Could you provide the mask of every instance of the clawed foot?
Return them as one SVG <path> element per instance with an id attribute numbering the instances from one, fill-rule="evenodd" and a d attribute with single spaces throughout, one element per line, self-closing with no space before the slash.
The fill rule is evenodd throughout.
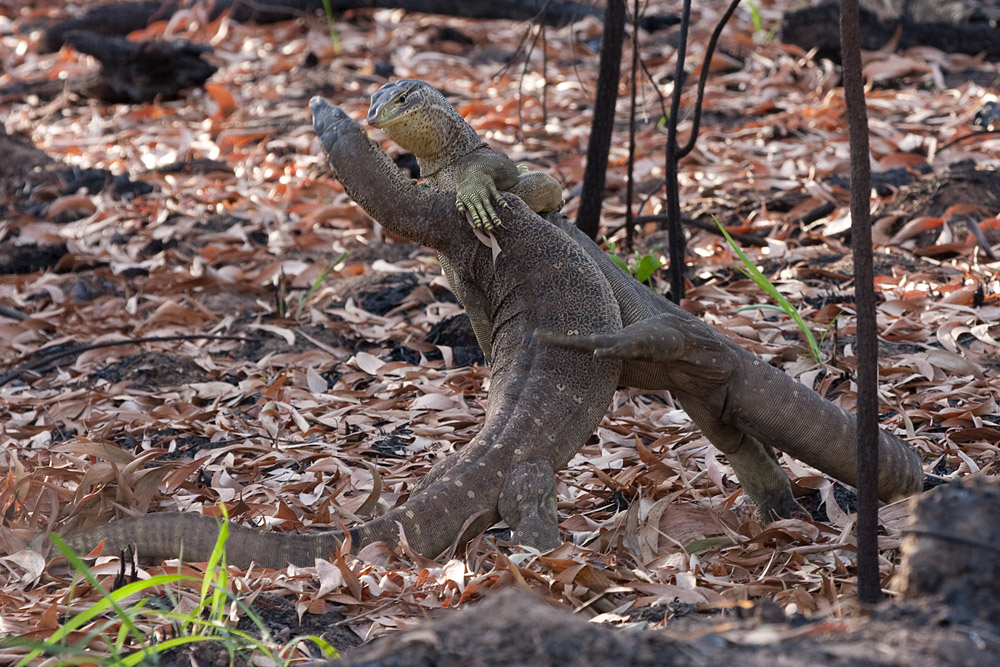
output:
<path id="1" fill-rule="evenodd" d="M 775 498 L 773 502 L 769 505 L 761 504 L 757 506 L 757 516 L 761 523 L 765 525 L 774 521 L 784 519 L 794 519 L 806 521 L 813 521 L 812 515 L 800 504 L 793 497 L 789 496 L 781 498 Z"/>
<path id="2" fill-rule="evenodd" d="M 491 231 L 496 228 L 500 228 L 504 226 L 502 221 L 489 200 L 471 200 L 467 204 L 460 196 L 456 200 L 456 208 L 465 215 L 469 222 L 478 229 L 485 231 Z M 497 202 L 500 208 L 509 208 L 507 202 L 498 198 Z"/>
<path id="3" fill-rule="evenodd" d="M 559 538 L 556 493 L 554 472 L 550 464 L 537 460 L 520 462 L 507 476 L 503 489 L 498 500 L 498 509 L 502 518 L 513 528 L 513 540 L 518 543 L 541 550 L 548 550 L 557 546 L 562 542 Z"/>
<path id="4" fill-rule="evenodd" d="M 505 209 L 510 207 L 500 195 L 491 179 L 485 178 L 468 179 L 464 184 L 460 185 L 456 193 L 456 206 L 459 211 L 464 213 L 474 227 L 481 230 L 490 231 L 503 226 L 502 220 L 494 207 Z"/>

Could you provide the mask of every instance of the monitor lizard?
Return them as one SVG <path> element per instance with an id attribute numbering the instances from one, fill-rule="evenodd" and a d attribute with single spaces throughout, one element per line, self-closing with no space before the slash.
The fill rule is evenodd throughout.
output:
<path id="1" fill-rule="evenodd" d="M 624 360 L 620 383 L 625 386 L 670 391 L 708 439 L 726 454 L 747 495 L 753 500 L 763 521 L 805 513 L 795 499 L 787 476 L 776 461 L 775 447 L 850 485 L 856 485 L 856 417 L 755 355 L 623 271 L 596 244 L 556 210 L 561 207 L 561 189 L 554 178 L 542 179 L 537 171 L 519 179 L 516 166 L 506 155 L 487 146 L 475 131 L 436 88 L 413 78 L 383 84 L 372 97 L 367 120 L 393 141 L 415 155 L 428 185 L 456 192 L 458 206 L 469 213 L 470 222 L 488 231 L 497 224 L 494 202 L 501 202 L 499 190 L 518 193 L 532 209 L 566 232 L 595 260 L 616 295 L 625 330 L 611 335 L 572 338 L 552 332 L 538 332 L 539 342 Z M 898 438 L 882 429 L 879 446 L 879 495 L 885 501 L 917 492 L 922 488 L 923 471 L 918 453 Z M 448 275 L 450 283 L 466 310 L 486 355 L 483 332 L 490 331 L 489 313 L 479 305 L 480 299 Z"/>
<path id="2" fill-rule="evenodd" d="M 543 214 L 561 209 L 564 204 L 561 185 L 549 175 L 517 165 L 504 154 L 489 147 L 465 121 L 438 90 L 420 80 L 401 79 L 382 86 L 373 94 L 367 118 L 369 124 L 384 131 L 390 139 L 416 156 L 423 183 L 439 190 L 455 193 L 455 207 L 465 214 L 479 238 L 497 254 L 500 250 L 495 237 L 484 238 L 479 230 L 491 235 L 493 228 L 502 224 L 496 209 L 506 207 L 506 201 L 499 197 L 498 190 L 510 192 L 525 202 L 532 211 Z M 488 364 L 491 359 L 490 340 L 492 325 L 487 314 L 488 308 L 483 295 L 474 286 L 457 278 L 446 255 L 439 252 L 438 259 L 454 294 L 467 312 L 476 337 Z"/>
<path id="3" fill-rule="evenodd" d="M 492 230 L 506 250 L 495 260 L 455 208 L 455 195 L 414 184 L 345 112 L 319 98 L 312 98 L 313 122 L 330 165 L 349 195 L 389 231 L 435 249 L 447 259 L 453 276 L 481 296 L 490 318 L 491 383 L 483 428 L 463 449 L 434 466 L 401 506 L 349 530 L 352 551 L 379 540 L 396 546 L 403 532 L 410 547 L 424 556 L 435 557 L 457 541 L 477 535 L 502 517 L 513 529 L 513 540 L 542 550 L 559 545 L 554 471 L 564 466 L 595 430 L 616 389 L 621 363 L 533 343 L 531 335 L 537 327 L 569 334 L 610 334 L 622 328 L 613 292 L 594 261 L 561 230 L 534 215 L 518 197 L 506 193 L 500 218 L 507 223 Z M 135 545 L 143 558 L 183 557 L 189 561 L 206 561 L 218 536 L 217 519 L 191 513 L 170 512 L 131 516 L 66 539 L 71 547 L 86 554 L 104 538 L 106 554 Z M 262 566 L 313 565 L 315 557 L 332 558 L 346 538 L 340 531 L 299 535 L 259 531 L 230 523 L 226 554 L 230 563 L 245 567 L 252 561 Z"/>
<path id="4" fill-rule="evenodd" d="M 516 164 L 506 155 L 489 147 L 437 89 L 418 79 L 400 79 L 381 86 L 372 96 L 367 119 L 369 125 L 383 130 L 390 139 L 416 156 L 424 183 L 437 189 L 456 193 L 456 207 L 467 215 L 473 225 L 488 231 L 502 224 L 495 206 L 506 207 L 506 201 L 498 196 L 498 191 L 506 191 L 516 195 L 535 212 L 543 214 L 561 209 L 564 204 L 561 187 L 557 181 L 547 174 Z"/>

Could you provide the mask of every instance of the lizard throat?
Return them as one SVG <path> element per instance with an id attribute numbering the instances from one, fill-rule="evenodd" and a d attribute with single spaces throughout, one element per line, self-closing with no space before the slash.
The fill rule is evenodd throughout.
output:
<path id="1" fill-rule="evenodd" d="M 427 105 L 419 113 L 406 116 L 384 127 L 383 130 L 392 141 L 415 155 L 420 166 L 422 177 L 426 178 L 432 176 L 448 166 L 456 160 L 486 145 L 458 113 L 449 106 Z"/>

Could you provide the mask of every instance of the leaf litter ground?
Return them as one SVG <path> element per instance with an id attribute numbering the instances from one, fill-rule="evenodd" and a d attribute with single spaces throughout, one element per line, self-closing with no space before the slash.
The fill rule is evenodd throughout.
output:
<path id="1" fill-rule="evenodd" d="M 4 634 L 46 637 L 64 615 L 97 598 L 83 585 L 66 606 L 69 578 L 33 541 L 41 532 L 93 525 L 127 513 L 212 510 L 223 501 L 235 519 L 287 532 L 334 526 L 400 503 L 430 466 L 471 440 L 482 421 L 490 377 L 431 252 L 386 235 L 349 201 L 324 167 L 305 104 L 320 93 L 361 119 L 384 70 L 440 85 L 492 145 L 553 174 L 565 184 L 572 217 L 582 174 L 601 25 L 592 19 L 546 34 L 523 74 L 517 50 L 526 26 L 499 21 L 469 21 L 384 10 L 347 12 L 336 21 L 339 52 L 324 21 L 314 17 L 263 27 L 222 20 L 203 24 L 195 11 L 153 26 L 142 35 L 212 43 L 220 70 L 208 86 L 176 101 L 130 106 L 99 104 L 71 96 L 2 103 L 7 132 L 23 132 L 49 156 L 82 169 L 99 168 L 150 184 L 153 192 L 129 199 L 111 191 L 8 195 L 1 233 L 6 258 L 59 249 L 42 266 L 0 274 L 0 305 L 25 317 L 1 316 L 3 371 L 23 370 L 0 389 L 2 620 Z M 695 607 L 729 608 L 740 600 L 765 598 L 813 617 L 848 617 L 854 592 L 852 495 L 795 459 L 782 459 L 798 486 L 812 491 L 819 521 L 781 521 L 762 528 L 743 498 L 731 469 L 667 394 L 622 390 L 592 440 L 558 477 L 563 546 L 543 556 L 511 546 L 498 528 L 439 563 L 374 547 L 317 568 L 233 573 L 232 586 L 250 597 L 293 600 L 295 614 L 336 613 L 337 624 L 365 640 L 507 587 L 526 587 L 603 622 L 664 625 Z M 973 115 L 998 92 L 975 81 L 1000 80 L 997 64 L 919 48 L 866 54 L 874 172 L 901 172 L 904 181 L 877 191 L 875 225 L 883 426 L 899 430 L 921 452 L 931 483 L 995 468 L 1000 434 L 995 397 L 1000 381 L 1000 266 L 985 249 L 999 244 L 998 138 L 987 136 L 939 148 L 973 131 Z M 750 254 L 825 340 L 826 361 L 811 362 L 794 325 L 760 306 L 765 297 L 734 268 L 734 256 L 717 235 L 691 233 L 686 308 L 839 404 L 853 408 L 855 356 L 846 182 L 848 146 L 836 68 L 753 32 L 750 12 L 737 11 L 709 80 L 702 137 L 680 172 L 685 212 L 695 219 L 712 216 L 762 241 Z M 30 21 L 60 12 L 55 2 L 12 16 L 0 36 L 4 85 L 23 78 L 79 75 L 96 65 L 71 49 L 40 55 Z M 644 215 L 660 212 L 662 178 L 661 102 L 648 78 L 641 87 L 635 180 Z M 604 231 L 622 247 L 627 149 L 622 133 L 611 150 Z M 641 33 L 641 52 L 653 80 L 669 91 L 674 55 L 670 32 Z M 887 587 L 896 570 L 905 502 L 883 508 L 880 569 Z M 72 345 L 192 334 L 233 336 L 105 347 L 66 355 L 25 371 L 25 362 Z M 695 8 L 691 57 L 697 62 L 720 10 Z M 662 234 L 650 225 L 638 230 L 642 252 L 663 253 Z M 761 2 L 760 16 L 774 25 L 791 2 Z M 308 289 L 346 250 L 347 258 L 317 290 Z M 106 562 L 93 570 L 107 585 L 119 568 Z"/>

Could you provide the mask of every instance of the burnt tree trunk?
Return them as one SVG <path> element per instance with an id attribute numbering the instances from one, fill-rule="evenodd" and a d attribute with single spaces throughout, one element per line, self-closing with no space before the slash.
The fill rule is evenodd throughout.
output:
<path id="1" fill-rule="evenodd" d="M 583 180 L 580 206 L 576 222 L 577 226 L 592 239 L 597 239 L 603 197 L 608 157 L 614 126 L 614 119 L 620 73 L 625 20 L 625 0 L 609 0 L 601 43 L 598 78 L 591 129 L 588 145 L 587 160 Z"/>
<path id="2" fill-rule="evenodd" d="M 127 104 L 150 102 L 156 99 L 176 99 L 183 89 L 201 86 L 217 71 L 217 67 L 203 60 L 202 56 L 212 51 L 212 47 L 183 41 L 161 41 L 133 42 L 123 38 L 109 37 L 89 32 L 71 32 L 66 37 L 78 51 L 92 56 L 102 64 L 99 77 L 86 92 L 91 96 L 106 102 Z"/>

